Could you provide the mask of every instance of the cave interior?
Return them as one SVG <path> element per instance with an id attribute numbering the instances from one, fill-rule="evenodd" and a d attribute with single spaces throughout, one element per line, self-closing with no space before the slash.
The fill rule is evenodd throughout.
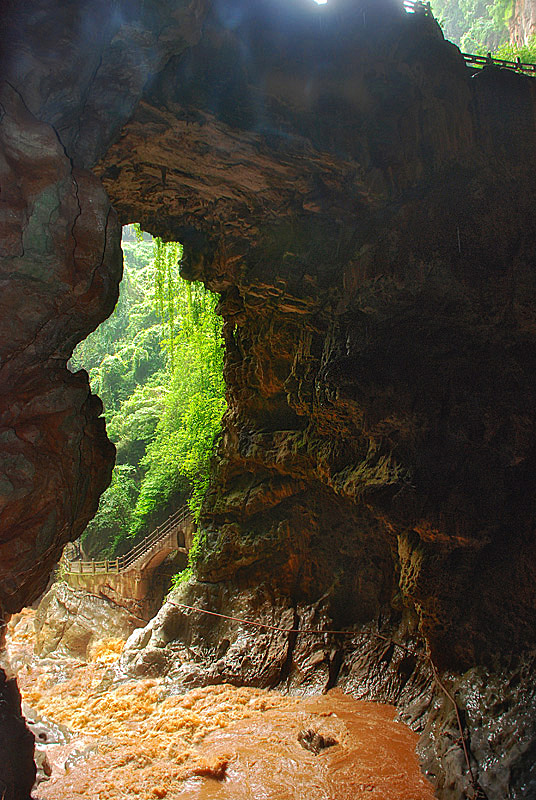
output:
<path id="1" fill-rule="evenodd" d="M 203 548 L 191 597 L 210 596 L 214 609 L 230 611 L 238 595 L 251 614 L 293 611 L 294 619 L 330 629 L 360 630 L 360 650 L 334 640 L 325 664 L 326 682 L 352 686 L 369 675 L 368 696 L 410 704 L 431 673 L 399 654 L 388 671 L 376 634 L 414 643 L 438 672 L 459 678 L 461 695 L 480 681 L 478 719 L 498 719 L 499 710 L 481 686 L 496 687 L 505 704 L 500 720 L 524 742 L 519 752 L 496 752 L 486 788 L 489 798 L 534 796 L 535 701 L 529 678 L 536 633 L 535 470 L 536 333 L 535 292 L 536 80 L 491 67 L 473 74 L 430 14 L 408 15 L 396 0 L 336 0 L 320 6 L 309 0 L 117 0 L 113 2 L 7 1 L 2 15 L 6 33 L 0 96 L 0 251 L 0 397 L 0 610 L 6 618 L 41 595 L 65 544 L 81 535 L 110 479 L 115 452 L 106 435 L 100 400 L 91 393 L 85 373 L 71 374 L 65 367 L 75 345 L 112 312 L 122 271 L 121 226 L 133 222 L 165 240 L 183 243 L 182 275 L 218 292 L 224 329 L 228 411 L 200 521 Z M 27 767 L 8 767 L 29 750 L 6 744 L 7 783 L 15 800 L 28 797 Z M 435 763 L 440 798 L 464 797 L 441 776 L 439 746 L 430 745 L 422 760 Z M 0 691 L 11 698 L 5 739 L 26 737 L 9 681 Z M 254 666 L 248 680 L 271 685 L 288 676 L 288 658 L 265 674 Z M 421 724 L 426 737 L 442 715 Z M 295 663 L 309 655 L 295 644 Z"/>

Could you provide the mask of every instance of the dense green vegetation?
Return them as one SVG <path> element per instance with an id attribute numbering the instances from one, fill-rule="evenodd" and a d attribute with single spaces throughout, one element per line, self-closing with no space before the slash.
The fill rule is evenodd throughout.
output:
<path id="1" fill-rule="evenodd" d="M 167 245 L 146 235 L 139 236 L 132 226 L 124 230 L 123 244 L 125 269 L 120 298 L 113 315 L 77 348 L 71 360 L 71 369 L 87 369 L 93 390 L 103 398 L 109 436 L 117 446 L 117 461 L 110 488 L 102 495 L 98 513 L 82 536 L 82 546 L 86 555 L 111 555 L 130 548 L 133 538 L 146 534 L 186 500 L 194 513 L 198 512 L 208 481 L 210 460 L 224 409 L 223 356 L 220 319 L 215 312 L 216 297 L 199 284 L 188 283 L 179 277 L 180 244 Z"/>
<path id="2" fill-rule="evenodd" d="M 525 63 L 536 63 L 536 35 L 525 47 L 514 47 L 509 40 L 509 25 L 515 9 L 515 0 L 431 0 L 432 11 L 444 30 L 446 38 L 456 43 L 462 51 L 474 54 L 486 54 L 490 51 L 494 57 L 510 60 L 514 60 L 518 57 Z"/>
<path id="3" fill-rule="evenodd" d="M 516 47 L 509 43 L 503 45 L 493 54 L 497 57 L 507 60 L 515 60 L 518 56 L 523 63 L 536 63 L 536 36 L 532 36 L 527 46 Z"/>
<path id="4" fill-rule="evenodd" d="M 508 25 L 513 12 L 514 0 L 432 0 L 431 4 L 434 14 L 440 23 L 447 38 L 459 45 L 463 52 L 467 52 L 475 54 L 493 52 L 508 42 Z"/>

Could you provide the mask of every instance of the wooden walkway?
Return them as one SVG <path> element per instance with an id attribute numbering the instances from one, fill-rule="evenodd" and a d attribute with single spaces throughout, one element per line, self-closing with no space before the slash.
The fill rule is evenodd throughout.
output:
<path id="1" fill-rule="evenodd" d="M 167 521 L 157 528 L 142 541 L 125 554 L 115 559 L 96 560 L 86 561 L 65 559 L 63 563 L 66 575 L 97 575 L 124 574 L 131 571 L 142 572 L 153 569 L 161 563 L 167 555 L 174 551 L 182 552 L 187 554 L 191 544 L 191 530 L 193 526 L 193 521 L 188 507 L 183 507 L 169 517 Z"/>

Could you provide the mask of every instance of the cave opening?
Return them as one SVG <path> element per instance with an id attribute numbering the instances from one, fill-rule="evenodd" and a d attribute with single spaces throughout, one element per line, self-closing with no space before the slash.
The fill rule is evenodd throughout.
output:
<path id="1" fill-rule="evenodd" d="M 118 301 L 112 315 L 75 349 L 68 365 L 73 374 L 82 368 L 88 373 L 92 392 L 102 400 L 108 435 L 116 448 L 116 459 L 110 485 L 101 497 L 98 512 L 74 545 L 76 561 L 86 562 L 85 570 L 92 572 L 91 561 L 112 563 L 147 540 L 182 508 L 190 516 L 197 515 L 209 481 L 209 468 L 225 407 L 221 321 L 216 313 L 217 297 L 198 282 L 186 282 L 179 275 L 182 245 L 162 241 L 142 232 L 139 226 L 129 225 L 122 228 L 123 272 Z M 174 566 L 167 557 L 165 575 L 159 571 L 160 594 L 165 593 L 186 567 L 186 553 L 177 553 Z"/>
<path id="2" fill-rule="evenodd" d="M 59 690 L 34 699 L 43 709 L 63 707 L 67 726 L 85 715 L 103 741 L 118 734 L 112 725 L 123 712 L 142 750 L 121 750 L 125 782 L 146 768 L 142 748 L 152 753 L 151 726 L 166 743 L 164 772 L 146 790 L 165 798 L 168 778 L 185 763 L 195 716 L 220 693 L 222 720 L 267 706 L 261 687 L 280 687 L 289 697 L 338 687 L 356 697 L 393 702 L 420 736 L 420 761 L 442 798 L 521 796 L 534 791 L 533 758 L 536 729 L 534 666 L 535 340 L 536 281 L 534 276 L 535 84 L 532 76 L 488 65 L 475 75 L 456 46 L 446 41 L 428 6 L 410 15 L 394 0 L 328 2 L 325 14 L 310 3 L 226 0 L 102 4 L 97 23 L 92 2 L 38 12 L 31 1 L 9 5 L 7 77 L 1 97 L 2 270 L 0 364 L 2 473 L 1 477 L 0 606 L 5 618 L 40 596 L 64 545 L 83 533 L 110 478 L 113 459 L 99 404 L 82 373 L 64 369 L 73 347 L 110 313 L 118 296 L 120 225 L 134 219 L 165 241 L 184 243 L 183 274 L 218 294 L 223 328 L 228 407 L 212 482 L 200 511 L 194 570 L 148 626 L 134 605 L 111 624 L 102 591 L 85 605 L 65 588 L 41 612 L 41 644 L 74 648 L 81 665 L 67 682 L 61 658 L 52 677 L 29 671 L 25 691 Z M 29 800 L 32 747 L 18 713 L 16 689 L 0 672 L 0 776 L 11 800 Z M 318 766 L 342 738 L 340 728 L 320 729 L 304 706 L 307 723 L 289 738 Z M 231 770 L 219 745 L 185 775 L 190 794 L 208 774 L 222 793 Z M 11 622 L 23 651 L 31 623 L 24 616 Z M 113 559 L 105 559 L 103 591 L 113 597 Z M 119 660 L 120 641 L 130 625 L 137 628 Z M 69 697 L 84 697 L 83 707 L 68 708 Z M 133 598 L 141 582 L 126 585 Z"/>

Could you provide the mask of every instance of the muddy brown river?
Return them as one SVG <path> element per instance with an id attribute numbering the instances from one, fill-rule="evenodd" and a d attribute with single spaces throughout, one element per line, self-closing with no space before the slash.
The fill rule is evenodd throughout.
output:
<path id="1" fill-rule="evenodd" d="M 421 773 L 415 753 L 417 735 L 396 719 L 394 707 L 356 700 L 335 689 L 322 696 L 292 697 L 271 691 L 225 685 L 194 689 L 186 694 L 173 694 L 173 685 L 157 679 L 135 680 L 107 688 L 106 676 L 121 651 L 121 641 L 100 642 L 88 663 L 62 658 L 34 659 L 31 652 L 31 615 L 25 615 L 11 629 L 10 651 L 19 665 L 18 679 L 25 702 L 35 711 L 72 731 L 70 742 L 47 745 L 46 750 L 53 776 L 38 786 L 34 796 L 42 800 L 153 800 L 157 798 L 200 800 L 433 800 L 433 789 Z"/>

